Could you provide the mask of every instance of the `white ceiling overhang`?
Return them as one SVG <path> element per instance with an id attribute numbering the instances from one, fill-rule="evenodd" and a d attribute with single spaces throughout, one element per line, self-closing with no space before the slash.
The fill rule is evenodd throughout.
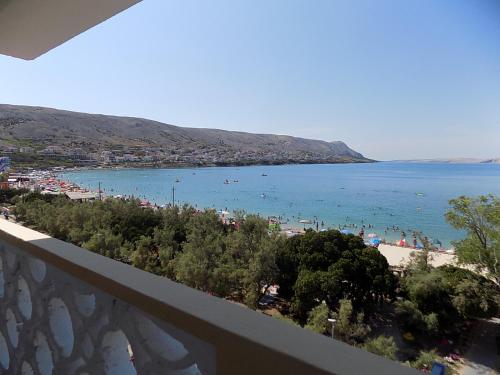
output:
<path id="1" fill-rule="evenodd" d="M 31 60 L 41 55 L 94 26 L 137 3 L 142 0 L 0 0 L 0 54 Z"/>

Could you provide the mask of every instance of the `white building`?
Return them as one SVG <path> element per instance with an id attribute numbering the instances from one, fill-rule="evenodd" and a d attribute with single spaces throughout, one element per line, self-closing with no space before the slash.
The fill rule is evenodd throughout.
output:
<path id="1" fill-rule="evenodd" d="M 35 149 L 33 147 L 29 147 L 28 146 L 24 147 L 20 147 L 19 152 L 22 153 L 26 153 L 30 154 L 35 152 Z"/>

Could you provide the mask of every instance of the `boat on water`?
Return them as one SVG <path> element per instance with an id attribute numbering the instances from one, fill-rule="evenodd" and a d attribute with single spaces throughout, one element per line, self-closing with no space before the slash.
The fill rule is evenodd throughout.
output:
<path id="1" fill-rule="evenodd" d="M 224 184 L 230 184 L 230 181 L 227 179 L 225 179 Z"/>
<path id="2" fill-rule="evenodd" d="M 265 174 L 267 173 L 262 173 L 261 176 L 265 176 L 264 177 L 269 175 Z"/>
<path id="3" fill-rule="evenodd" d="M 176 178 L 175 182 L 178 183 L 180 182 L 180 179 L 178 178 Z"/>

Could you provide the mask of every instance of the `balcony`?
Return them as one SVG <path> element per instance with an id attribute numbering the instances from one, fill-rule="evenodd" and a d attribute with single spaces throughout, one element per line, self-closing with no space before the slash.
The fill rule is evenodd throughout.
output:
<path id="1" fill-rule="evenodd" d="M 16 374 L 115 375 L 144 374 L 228 374 L 414 374 L 416 371 L 345 344 L 274 319 L 235 304 L 211 296 L 179 284 L 96 254 L 16 224 L 0 220 L 0 343 L 0 373 Z"/>

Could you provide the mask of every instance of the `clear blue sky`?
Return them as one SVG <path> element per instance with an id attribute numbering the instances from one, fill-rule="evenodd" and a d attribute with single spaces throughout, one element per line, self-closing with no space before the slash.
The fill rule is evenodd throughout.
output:
<path id="1" fill-rule="evenodd" d="M 177 125 L 284 134 L 327 140 L 341 140 L 369 157 L 380 159 L 451 157 L 500 157 L 500 6 L 496 0 L 344 0 L 304 0 L 194 1 L 147 0 L 68 42 L 34 61 L 27 62 L 0 55 L 0 103 L 38 105 L 87 112 L 145 117 Z"/>

